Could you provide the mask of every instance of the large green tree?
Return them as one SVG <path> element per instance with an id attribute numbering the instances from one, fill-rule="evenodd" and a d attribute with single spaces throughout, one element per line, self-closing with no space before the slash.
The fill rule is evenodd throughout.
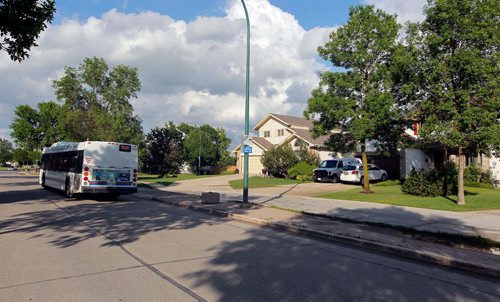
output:
<path id="1" fill-rule="evenodd" d="M 227 149 L 231 142 L 227 136 L 223 128 L 215 128 L 207 124 L 197 127 L 185 124 L 181 124 L 179 127 L 186 135 L 184 139 L 185 160 L 190 166 L 192 170 L 201 173 L 199 167 L 202 169 L 209 167 L 211 172 L 225 168 L 231 161 L 229 153 Z"/>
<path id="2" fill-rule="evenodd" d="M 159 174 L 159 178 L 161 178 L 166 174 L 178 174 L 184 162 L 183 149 L 183 138 L 184 134 L 175 126 L 173 122 L 168 122 L 161 128 L 153 128 L 145 137 L 141 151 L 140 157 L 141 163 L 141 171 L 148 173 L 154 173 Z"/>
<path id="3" fill-rule="evenodd" d="M 0 164 L 2 164 L 8 161 L 11 161 L 12 159 L 13 151 L 13 147 L 11 142 L 5 139 L 1 139 L 0 137 Z"/>
<path id="4" fill-rule="evenodd" d="M 416 118 L 422 122 L 420 135 L 424 142 L 439 142 L 449 147 L 456 148 L 458 156 L 458 204 L 465 204 L 464 187 L 464 167 L 466 154 L 475 155 L 480 152 L 488 153 L 493 149 L 500 149 L 500 100 L 499 69 L 500 23 L 499 19 L 500 7 L 496 0 L 429 0 L 425 10 L 426 19 L 420 24 L 412 25 L 414 29 L 408 37 L 408 53 L 417 53 L 414 66 L 420 66 L 418 81 L 419 101 L 414 104 L 417 113 Z"/>
<path id="5" fill-rule="evenodd" d="M 13 160 L 20 164 L 22 166 L 35 164 L 39 162 L 41 158 L 41 151 L 37 150 L 29 150 L 22 148 L 17 148 L 13 150 L 13 154 L 12 156 Z"/>
<path id="6" fill-rule="evenodd" d="M 62 122 L 65 127 L 65 135 L 68 140 L 82 141 L 87 139 L 92 140 L 115 141 L 139 144 L 142 138 L 142 132 L 141 119 L 134 113 L 131 100 L 136 99 L 141 87 L 137 68 L 121 65 L 116 66 L 111 70 L 103 58 L 85 58 L 83 62 L 78 68 L 66 67 L 64 75 L 59 79 L 53 82 L 57 99 L 63 102 L 65 112 Z"/>
<path id="7" fill-rule="evenodd" d="M 336 71 L 326 71 L 321 73 L 319 87 L 313 90 L 304 114 L 308 117 L 318 117 L 319 121 L 315 125 L 313 130 L 316 135 L 329 133 L 335 129 L 336 133 L 330 135 L 329 145 L 335 151 L 341 152 L 352 151 L 357 145 L 361 148 L 364 172 L 364 192 L 370 192 L 367 166 L 366 143 L 370 140 L 377 140 L 381 149 L 394 148 L 403 130 L 402 107 L 398 105 L 397 99 L 392 90 L 393 78 L 391 66 L 395 52 L 398 46 L 398 32 L 400 28 L 394 15 L 390 15 L 372 6 L 357 6 L 350 9 L 348 22 L 331 33 L 329 41 L 322 47 L 318 48 L 319 55 L 340 69 Z"/>
<path id="8" fill-rule="evenodd" d="M 53 102 L 43 102 L 37 104 L 36 109 L 28 105 L 20 105 L 16 107 L 14 120 L 10 127 L 11 127 L 12 131 L 11 135 L 18 147 L 28 150 L 33 150 L 40 149 L 64 138 L 63 129 L 61 123 L 61 118 L 63 115 L 63 107 L 60 105 Z"/>
<path id="9" fill-rule="evenodd" d="M 299 158 L 296 153 L 293 149 L 290 144 L 280 146 L 276 147 L 263 152 L 261 159 L 261 163 L 270 175 L 280 177 L 288 177 L 288 170 L 299 162 Z"/>
<path id="10" fill-rule="evenodd" d="M 56 9 L 54 0 L 0 0 L 0 50 L 5 50 L 13 61 L 21 61 L 29 57 L 29 52 L 32 46 L 37 46 L 35 41 L 43 30 L 47 27 L 47 23 L 52 21 Z"/>

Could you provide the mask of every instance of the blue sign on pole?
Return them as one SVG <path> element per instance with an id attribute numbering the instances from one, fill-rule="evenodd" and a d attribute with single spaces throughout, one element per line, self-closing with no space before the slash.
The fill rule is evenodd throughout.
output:
<path id="1" fill-rule="evenodd" d="M 246 154 L 252 153 L 252 146 L 250 145 L 244 145 L 243 148 L 243 153 Z"/>

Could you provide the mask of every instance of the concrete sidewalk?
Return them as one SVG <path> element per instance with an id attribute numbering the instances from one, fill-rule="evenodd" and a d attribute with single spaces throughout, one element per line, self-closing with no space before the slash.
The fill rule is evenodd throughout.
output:
<path id="1" fill-rule="evenodd" d="M 153 200 L 176 206 L 180 206 L 242 221 L 323 239 L 335 241 L 394 255 L 425 261 L 457 269 L 483 274 L 491 277 L 500 278 L 500 256 L 480 250 L 474 249 L 456 248 L 423 240 L 396 229 L 356 223 L 350 223 L 314 216 L 296 213 L 258 204 L 248 205 L 237 202 L 228 201 L 234 197 L 225 195 L 223 202 L 216 204 L 202 204 L 199 195 L 163 190 L 141 188 L 138 194 L 141 198 Z M 271 200 L 267 197 L 267 201 L 262 199 L 260 203 L 269 205 L 272 201 L 283 202 L 287 199 L 277 199 Z"/>
<path id="2" fill-rule="evenodd" d="M 305 184 L 278 186 L 266 188 L 251 189 L 249 199 L 252 203 L 308 213 L 352 220 L 362 222 L 378 223 L 430 232 L 457 234 L 472 236 L 479 236 L 500 242 L 500 210 L 495 210 L 468 212 L 459 212 L 443 211 L 356 201 L 337 200 L 308 197 L 303 195 L 312 195 L 311 190 L 318 194 L 350 189 L 356 186 L 328 183 L 324 184 L 312 183 Z M 228 185 L 228 180 L 240 179 L 242 175 L 226 175 L 228 176 L 203 178 L 181 181 L 167 187 L 163 186 L 156 186 L 157 189 L 172 192 L 198 194 L 209 191 L 221 193 L 221 201 L 242 201 L 242 191 L 233 189 Z"/>
<path id="3" fill-rule="evenodd" d="M 362 222 L 377 223 L 437 233 L 444 233 L 474 236 L 479 236 L 500 242 L 500 210 L 494 210 L 470 212 L 459 212 L 443 211 L 410 207 L 388 205 L 376 203 L 306 197 L 286 196 L 253 196 L 249 198 L 252 203 L 314 214 L 346 219 Z M 222 199 L 228 201 L 242 201 L 241 195 L 224 193 Z"/>

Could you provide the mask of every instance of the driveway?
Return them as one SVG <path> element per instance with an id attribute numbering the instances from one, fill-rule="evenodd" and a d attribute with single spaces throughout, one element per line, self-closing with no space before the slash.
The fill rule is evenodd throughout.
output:
<path id="1" fill-rule="evenodd" d="M 357 187 L 354 185 L 349 185 L 337 183 L 302 183 L 298 184 L 293 184 L 262 188 L 250 188 L 251 195 L 270 196 L 315 196 L 332 192 L 346 190 Z M 195 179 L 178 181 L 172 185 L 164 189 L 166 190 L 176 192 L 189 192 L 194 193 L 207 192 L 232 193 L 238 193 L 242 191 L 241 189 L 235 189 L 231 188 L 228 181 L 242 179 L 244 175 L 238 174 L 232 175 L 217 176 Z"/>

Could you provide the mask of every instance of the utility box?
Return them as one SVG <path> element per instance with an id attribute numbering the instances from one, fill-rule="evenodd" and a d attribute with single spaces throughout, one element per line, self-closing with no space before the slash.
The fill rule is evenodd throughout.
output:
<path id="1" fill-rule="evenodd" d="M 220 194 L 215 192 L 204 192 L 206 193 L 202 193 L 201 198 L 202 203 L 205 204 L 216 204 L 220 202 Z"/>

